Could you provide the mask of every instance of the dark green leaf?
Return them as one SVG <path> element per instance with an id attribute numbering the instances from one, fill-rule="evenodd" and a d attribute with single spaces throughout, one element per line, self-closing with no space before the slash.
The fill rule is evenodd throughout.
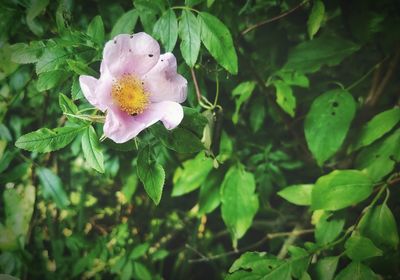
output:
<path id="1" fill-rule="evenodd" d="M 201 28 L 201 40 L 207 49 L 210 53 L 216 60 L 219 64 L 232 74 L 237 74 L 238 70 L 238 61 L 236 52 L 233 43 L 232 37 L 228 28 L 219 19 L 212 15 L 208 13 L 204 12 L 199 12 L 198 18 Z"/>
<path id="2" fill-rule="evenodd" d="M 44 72 L 52 71 L 57 69 L 63 64 L 66 62 L 66 59 L 69 54 L 61 48 L 59 47 L 46 47 L 43 53 L 38 61 L 36 65 L 36 72 L 38 75 Z"/>
<path id="3" fill-rule="evenodd" d="M 184 117 L 180 125 L 182 127 L 195 133 L 199 138 L 203 136 L 203 132 L 204 128 L 207 123 L 207 119 L 203 114 L 192 108 L 187 107 L 183 107 L 184 111 Z"/>
<path id="4" fill-rule="evenodd" d="M 335 278 L 335 280 L 378 280 L 379 278 L 369 267 L 359 262 L 352 262 L 338 274 Z"/>
<path id="5" fill-rule="evenodd" d="M 313 6 L 307 22 L 308 32 L 310 38 L 313 39 L 314 36 L 318 31 L 319 30 L 324 17 L 325 11 L 325 7 L 322 1 L 318 0 L 314 1 L 313 2 Z"/>
<path id="6" fill-rule="evenodd" d="M 232 94 L 232 95 L 235 99 L 235 111 L 233 115 L 232 116 L 232 120 L 234 124 L 238 124 L 237 123 L 239 119 L 239 112 L 242 105 L 245 102 L 250 98 L 255 88 L 256 84 L 254 81 L 247 81 L 241 83 L 233 89 Z"/>
<path id="7" fill-rule="evenodd" d="M 52 198 L 58 207 L 62 209 L 66 207 L 70 204 L 68 197 L 63 188 L 63 186 L 60 178 L 49 169 L 41 167 L 37 169 L 37 174 L 43 188 L 43 193 L 46 198 Z"/>
<path id="8" fill-rule="evenodd" d="M 382 251 L 374 245 L 374 244 L 370 239 L 360 236 L 352 236 L 346 241 L 345 246 L 345 251 L 348 257 L 352 259 L 354 261 L 362 261 L 369 258 L 378 256 L 382 256 Z"/>
<path id="9" fill-rule="evenodd" d="M 312 191 L 312 204 L 311 202 L 312 209 L 335 210 L 341 209 L 365 200 L 373 191 L 373 184 L 370 178 L 362 172 L 357 170 L 336 170 L 326 175 L 320 177 L 317 181 Z"/>
<path id="10" fill-rule="evenodd" d="M 305 134 L 308 146 L 320 166 L 328 159 L 335 154 L 342 144 L 345 139 L 351 123 L 354 117 L 356 109 L 356 104 L 351 94 L 343 90 L 333 90 L 323 94 L 315 99 L 306 117 L 305 124 Z"/>
<path id="11" fill-rule="evenodd" d="M 159 19 L 154 26 L 153 33 L 156 38 L 161 40 L 166 52 L 172 52 L 175 46 L 177 40 L 178 34 L 178 25 L 176 16 L 174 10 L 168 9 Z"/>
<path id="12" fill-rule="evenodd" d="M 81 61 L 68 59 L 66 60 L 70 69 L 74 72 L 79 75 L 86 75 L 97 76 L 97 72 L 90 68 L 88 65 Z"/>
<path id="13" fill-rule="evenodd" d="M 39 57 L 43 50 L 44 46 L 43 42 L 37 41 L 32 41 L 29 45 L 24 43 L 19 43 L 12 46 L 12 50 L 11 59 L 12 61 L 20 64 L 35 63 L 38 61 Z"/>
<path id="14" fill-rule="evenodd" d="M 90 167 L 101 173 L 104 173 L 104 162 L 103 155 L 101 151 L 99 141 L 97 137 L 97 135 L 93 127 L 89 126 L 84 132 L 82 136 L 82 150 L 84 154 L 86 160 Z"/>
<path id="15" fill-rule="evenodd" d="M 55 70 L 53 71 L 45 72 L 39 75 L 37 83 L 37 90 L 40 91 L 45 91 L 53 88 L 60 84 L 61 82 L 67 78 L 67 72 L 66 72 L 62 70 Z"/>
<path id="16" fill-rule="evenodd" d="M 65 95 L 61 93 L 59 95 L 59 105 L 61 109 L 64 113 L 75 114 L 78 112 L 78 107 L 74 104 L 72 100 L 71 100 Z"/>
<path id="17" fill-rule="evenodd" d="M 140 180 L 142 182 L 147 193 L 156 205 L 158 205 L 161 199 L 165 178 L 165 172 L 162 166 L 156 162 L 154 158 L 150 149 L 150 146 L 145 146 L 139 153 L 137 163 L 137 173 Z"/>
<path id="18" fill-rule="evenodd" d="M 34 0 L 36 1 L 31 1 L 27 9 L 26 14 L 26 22 L 30 30 L 36 35 L 40 36 L 42 35 L 44 31 L 42 26 L 36 21 L 34 20 L 42 13 L 43 13 L 49 3 L 49 0 Z"/>
<path id="19" fill-rule="evenodd" d="M 179 36 L 181 40 L 180 49 L 183 57 L 188 66 L 193 67 L 196 63 L 200 48 L 200 26 L 198 21 L 191 11 L 183 10 L 181 18 L 179 22 Z"/>
<path id="20" fill-rule="evenodd" d="M 208 176 L 201 186 L 199 197 L 199 210 L 198 215 L 201 216 L 210 213 L 220 205 L 221 201 L 220 192 L 220 188 L 223 178 L 221 173 L 216 170 L 212 170 Z"/>
<path id="21" fill-rule="evenodd" d="M 100 15 L 98 15 L 94 17 L 88 26 L 87 30 L 87 34 L 97 43 L 99 44 L 103 44 L 105 40 L 105 33 L 103 21 Z"/>

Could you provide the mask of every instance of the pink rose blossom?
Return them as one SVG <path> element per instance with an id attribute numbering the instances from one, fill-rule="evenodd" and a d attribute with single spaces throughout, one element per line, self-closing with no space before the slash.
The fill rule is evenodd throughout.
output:
<path id="1" fill-rule="evenodd" d="M 79 80 L 82 91 L 86 99 L 94 106 L 106 114 L 104 129 L 104 135 L 118 143 L 123 143 L 135 137 L 144 129 L 161 120 L 167 129 L 172 129 L 178 126 L 183 118 L 183 108 L 179 103 L 186 101 L 187 91 L 187 80 L 177 73 L 177 64 L 175 56 L 171 53 L 160 54 L 159 44 L 148 34 L 142 32 L 131 35 L 123 33 L 106 43 L 100 68 L 101 75 L 99 79 L 90 76 L 82 75 Z"/>

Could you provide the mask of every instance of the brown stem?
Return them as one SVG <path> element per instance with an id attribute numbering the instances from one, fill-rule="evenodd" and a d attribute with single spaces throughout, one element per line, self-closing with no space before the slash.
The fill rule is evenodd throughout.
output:
<path id="1" fill-rule="evenodd" d="M 267 24 L 280 19 L 288 15 L 301 7 L 306 4 L 310 0 L 306 0 L 289 10 L 279 15 L 269 19 L 266 19 L 255 24 L 250 26 L 241 32 L 241 34 L 242 36 L 246 34 L 254 29 L 266 24 Z"/>
<path id="2" fill-rule="evenodd" d="M 201 101 L 201 95 L 200 88 L 199 88 L 197 80 L 194 69 L 192 68 L 190 68 L 191 73 L 194 84 L 197 97 L 199 104 Z"/>

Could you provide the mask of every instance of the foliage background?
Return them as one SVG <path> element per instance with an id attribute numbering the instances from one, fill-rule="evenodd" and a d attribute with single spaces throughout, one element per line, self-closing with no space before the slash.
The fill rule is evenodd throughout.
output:
<path id="1" fill-rule="evenodd" d="M 227 1 L 223 0 L 145 1 L 4 0 L 0 4 L 0 179 L 2 198 L 0 213 L 0 272 L 24 279 L 271 279 L 400 279 L 398 245 L 400 132 L 399 85 L 399 43 L 400 5 L 398 1 L 318 1 L 265 0 Z M 144 132 L 135 140 L 119 146 L 108 140 L 98 141 L 102 133 L 101 119 L 82 96 L 77 79 L 82 73 L 97 76 L 103 45 L 116 34 L 145 31 L 156 37 L 165 51 L 173 51 L 180 63 L 179 70 L 190 82 L 184 122 L 171 133 L 156 125 Z M 148 172 L 152 180 L 141 174 Z"/>

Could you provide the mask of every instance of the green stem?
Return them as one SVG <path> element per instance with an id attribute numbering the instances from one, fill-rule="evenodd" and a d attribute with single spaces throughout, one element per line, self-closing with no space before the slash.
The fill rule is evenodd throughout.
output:
<path id="1" fill-rule="evenodd" d="M 219 94 L 219 76 L 217 71 L 216 78 L 216 94 L 214 102 L 213 107 L 216 107 L 218 102 Z"/>
<path id="2" fill-rule="evenodd" d="M 383 61 L 381 61 L 372 67 L 369 71 L 356 81 L 345 89 L 348 91 L 349 91 L 360 84 L 361 83 L 376 69 L 381 65 Z"/>

